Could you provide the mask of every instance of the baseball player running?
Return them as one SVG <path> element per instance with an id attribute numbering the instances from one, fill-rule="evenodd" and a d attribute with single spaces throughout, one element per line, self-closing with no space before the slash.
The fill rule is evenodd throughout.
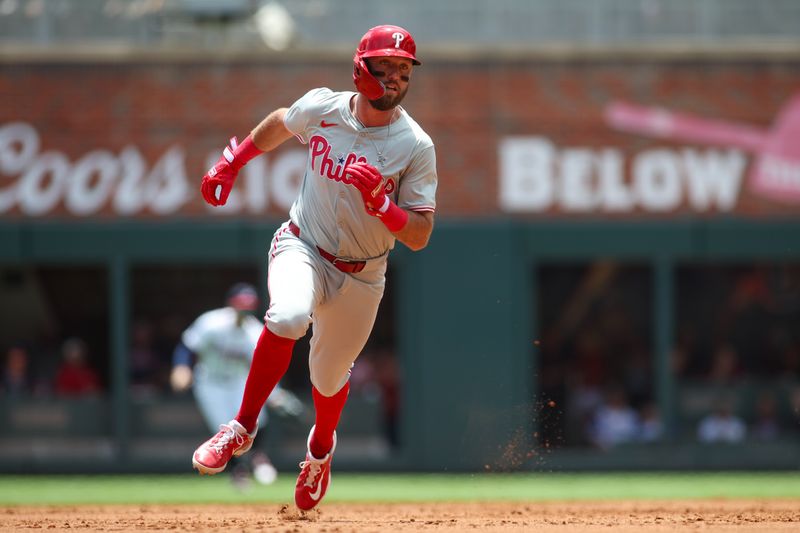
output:
<path id="1" fill-rule="evenodd" d="M 224 307 L 208 311 L 200 315 L 183 333 L 173 355 L 173 367 L 170 378 L 172 388 L 179 392 L 191 387 L 200 411 L 208 427 L 214 430 L 225 426 L 243 393 L 252 355 L 263 328 L 263 323 L 252 314 L 258 307 L 258 293 L 254 287 L 246 283 L 237 283 L 228 290 Z M 264 452 L 253 455 L 249 469 L 243 463 L 234 472 L 233 481 L 237 486 L 244 487 L 248 484 L 250 469 L 255 480 L 262 484 L 270 484 L 277 478 L 277 472 Z M 277 385 L 267 400 L 267 406 L 279 413 L 289 416 L 299 416 L 303 410 L 303 404 L 291 392 Z M 259 421 L 263 427 L 267 417 L 267 411 L 263 408 L 259 414 Z"/>
<path id="2" fill-rule="evenodd" d="M 304 511 L 314 508 L 323 498 L 330 484 L 332 459 L 336 446 L 336 429 L 348 395 L 350 369 L 367 341 L 384 291 L 388 253 L 398 239 L 414 252 L 426 247 L 433 228 L 437 179 L 433 141 L 400 105 L 407 92 L 417 60 L 415 43 L 408 31 L 395 25 L 375 26 L 363 36 L 354 55 L 353 78 L 357 92 L 335 92 L 327 88 L 312 89 L 287 108 L 279 108 L 268 115 L 240 145 L 234 137 L 219 160 L 203 178 L 201 189 L 205 201 L 214 206 L 225 204 L 240 169 L 251 159 L 274 149 L 293 136 L 308 146 L 308 161 L 298 197 L 290 208 L 290 219 L 275 232 L 268 254 L 268 286 L 270 303 L 254 354 L 238 415 L 194 452 L 193 465 L 202 473 L 214 474 L 224 469 L 230 458 L 247 452 L 258 429 L 257 417 L 267 397 L 287 370 L 296 340 L 302 337 L 313 322 L 309 365 L 315 420 L 307 439 L 307 450 L 295 488 L 295 504 Z"/>

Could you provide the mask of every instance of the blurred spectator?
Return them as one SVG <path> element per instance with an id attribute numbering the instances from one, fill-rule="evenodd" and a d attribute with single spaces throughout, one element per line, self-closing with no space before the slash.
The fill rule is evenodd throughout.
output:
<path id="1" fill-rule="evenodd" d="M 701 354 L 699 336 L 694 324 L 682 324 L 677 334 L 677 338 L 671 354 L 671 365 L 674 375 L 682 377 L 697 377 L 705 374 L 704 362 Z"/>
<path id="2" fill-rule="evenodd" d="M 771 441 L 779 438 L 780 426 L 778 418 L 778 404 L 775 396 L 770 392 L 764 392 L 758 397 L 756 405 L 755 416 L 752 426 L 751 436 L 756 439 L 762 441 Z"/>
<path id="3" fill-rule="evenodd" d="M 380 392 L 377 382 L 373 351 L 366 351 L 359 356 L 357 362 L 352 366 L 350 380 L 351 390 L 351 394 L 358 394 L 371 399 L 379 396 Z"/>
<path id="4" fill-rule="evenodd" d="M 33 382 L 30 372 L 30 357 L 27 349 L 20 345 L 16 345 L 9 348 L 6 354 L 2 379 L 2 392 L 8 398 L 16 398 L 28 396 L 32 392 L 33 386 Z"/>
<path id="5" fill-rule="evenodd" d="M 728 307 L 734 314 L 751 308 L 772 311 L 776 306 L 776 297 L 769 281 L 770 273 L 770 268 L 764 265 L 755 265 L 737 274 L 734 280 L 734 284 L 729 296 Z"/>
<path id="6" fill-rule="evenodd" d="M 95 370 L 89 365 L 88 356 L 88 347 L 82 339 L 76 338 L 69 338 L 62 344 L 62 361 L 56 375 L 55 384 L 55 392 L 60 395 L 71 396 L 78 396 L 96 393 L 100 391 L 100 380 Z"/>
<path id="7" fill-rule="evenodd" d="M 717 347 L 713 354 L 713 358 L 708 378 L 715 383 L 730 383 L 736 380 L 741 376 L 742 372 L 737 351 L 731 344 L 723 343 Z"/>
<path id="8" fill-rule="evenodd" d="M 614 387 L 607 392 L 605 401 L 595 412 L 590 429 L 590 439 L 596 446 L 605 449 L 624 443 L 631 442 L 637 439 L 639 427 L 636 411 L 629 405 L 627 397 L 622 388 Z"/>
<path id="9" fill-rule="evenodd" d="M 648 403 L 641 407 L 639 413 L 639 423 L 638 440 L 647 443 L 657 442 L 663 438 L 664 430 L 663 422 L 661 418 L 660 414 L 656 405 L 652 403 Z"/>
<path id="10" fill-rule="evenodd" d="M 734 414 L 730 402 L 723 400 L 718 400 L 713 411 L 700 420 L 697 431 L 697 436 L 700 441 L 704 443 L 715 443 L 720 442 L 731 443 L 735 443 L 743 441 L 746 435 L 746 426 L 744 421 L 738 415 Z"/>

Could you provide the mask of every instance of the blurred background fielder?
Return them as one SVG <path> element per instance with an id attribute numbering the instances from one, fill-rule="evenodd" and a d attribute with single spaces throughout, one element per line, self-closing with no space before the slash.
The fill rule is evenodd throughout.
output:
<path id="1" fill-rule="evenodd" d="M 208 427 L 214 432 L 225 427 L 231 412 L 236 410 L 242 397 L 253 351 L 263 328 L 262 322 L 252 314 L 258 309 L 258 293 L 252 285 L 245 283 L 236 283 L 227 293 L 224 307 L 208 311 L 199 316 L 183 333 L 181 341 L 175 348 L 170 382 L 176 392 L 184 391 L 191 387 L 199 408 Z M 274 483 L 278 472 L 262 449 L 234 463 L 232 471 L 234 484 L 244 487 L 248 484 L 250 475 L 260 484 Z M 293 393 L 278 385 L 270 396 L 259 417 L 260 436 L 264 434 L 268 418 L 267 408 L 286 416 L 300 416 L 303 412 L 303 404 Z"/>

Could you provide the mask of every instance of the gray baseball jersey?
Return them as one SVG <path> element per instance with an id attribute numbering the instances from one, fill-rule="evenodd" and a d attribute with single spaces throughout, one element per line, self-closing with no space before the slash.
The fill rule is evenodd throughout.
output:
<path id="1" fill-rule="evenodd" d="M 399 207 L 414 211 L 434 211 L 437 177 L 434 145 L 431 139 L 403 108 L 397 106 L 397 118 L 388 126 L 364 127 L 351 111 L 350 102 L 356 93 L 348 91 L 334 92 L 327 88 L 318 88 L 308 92 L 290 107 L 284 119 L 285 126 L 302 142 L 309 145 L 308 161 L 300 192 L 290 211 L 291 218 L 302 230 L 304 239 L 343 259 L 368 259 L 384 255 L 394 246 L 395 238 L 380 220 L 366 213 L 358 189 L 342 182 L 346 180 L 343 168 L 356 161 L 365 161 L 376 167 L 384 177 L 384 191 Z"/>
<path id="2" fill-rule="evenodd" d="M 245 380 L 248 374 L 253 350 L 264 326 L 255 316 L 246 315 L 240 327 L 236 325 L 237 311 L 230 307 L 225 307 L 206 312 L 199 316 L 182 334 L 182 342 L 196 355 L 195 380 L 214 380 L 218 381 Z"/>
<path id="3" fill-rule="evenodd" d="M 291 208 L 291 219 L 300 228 L 301 236 L 296 236 L 285 223 L 274 235 L 269 255 L 269 280 L 270 305 L 265 318 L 270 330 L 280 336 L 297 339 L 304 335 L 312 319 L 314 326 L 310 344 L 309 365 L 311 381 L 324 396 L 336 394 L 347 380 L 350 368 L 368 340 L 383 295 L 388 252 L 394 246 L 395 238 L 379 219 L 367 214 L 360 192 L 345 180 L 344 168 L 355 161 L 365 161 L 375 166 L 384 177 L 384 190 L 401 208 L 422 212 L 434 210 L 437 181 L 434 146 L 430 138 L 402 108 L 397 107 L 395 120 L 389 126 L 365 128 L 349 109 L 354 92 L 333 92 L 325 87 L 310 91 L 291 106 L 284 118 L 285 125 L 300 141 L 309 145 L 308 161 L 299 196 Z M 358 273 L 344 273 L 318 254 L 317 246 L 342 259 L 366 260 L 366 267 Z"/>

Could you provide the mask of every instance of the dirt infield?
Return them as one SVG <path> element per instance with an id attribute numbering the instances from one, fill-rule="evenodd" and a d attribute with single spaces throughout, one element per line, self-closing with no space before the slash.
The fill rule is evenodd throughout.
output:
<path id="1" fill-rule="evenodd" d="M 10 507 L 0 508 L 0 531 L 40 529 L 99 531 L 274 531 L 289 533 L 314 532 L 409 532 L 413 531 L 550 532 L 607 531 L 638 532 L 673 531 L 677 530 L 779 532 L 800 531 L 800 500 L 763 500 L 675 501 L 487 503 L 375 504 L 322 504 L 321 509 L 303 514 L 292 506 L 275 504 L 253 505 L 177 505 Z"/>

